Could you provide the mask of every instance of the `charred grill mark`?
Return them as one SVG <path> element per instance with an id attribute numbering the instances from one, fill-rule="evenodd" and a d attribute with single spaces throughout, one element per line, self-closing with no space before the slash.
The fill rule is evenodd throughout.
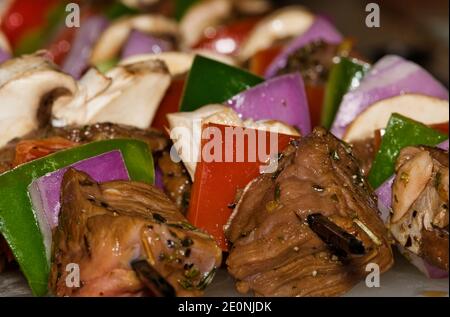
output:
<path id="1" fill-rule="evenodd" d="M 307 216 L 307 223 L 312 231 L 316 233 L 320 239 L 326 243 L 331 249 L 338 253 L 339 256 L 345 256 L 349 254 L 356 255 L 363 255 L 365 252 L 365 248 L 362 242 L 354 236 L 338 226 L 327 217 L 326 217 L 321 214 L 317 213 L 315 214 L 311 214 Z"/>
<path id="2" fill-rule="evenodd" d="M 148 289 L 152 291 L 156 296 L 161 297 L 175 297 L 175 289 L 145 260 L 139 260 L 131 263 L 132 268 L 136 273 L 138 277 Z"/>
<path id="3" fill-rule="evenodd" d="M 154 220 L 155 220 L 160 223 L 166 223 L 167 221 L 163 216 L 158 213 L 153 213 L 153 216 Z"/>

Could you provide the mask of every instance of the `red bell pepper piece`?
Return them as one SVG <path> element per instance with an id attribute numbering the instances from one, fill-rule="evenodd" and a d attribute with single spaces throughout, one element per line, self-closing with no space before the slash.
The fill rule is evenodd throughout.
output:
<path id="1" fill-rule="evenodd" d="M 30 53 L 42 47 L 49 39 L 55 28 L 65 17 L 64 5 L 70 1 L 50 0 L 15 0 L 8 8 L 1 22 L 0 27 L 7 37 L 14 50 L 17 54 Z"/>
<path id="2" fill-rule="evenodd" d="M 436 130 L 446 134 L 449 135 L 449 122 L 443 122 L 445 123 L 436 124 L 429 126 L 432 128 Z"/>
<path id="3" fill-rule="evenodd" d="M 50 56 L 55 63 L 59 65 L 63 64 L 65 59 L 69 53 L 78 30 L 78 28 L 70 28 L 64 27 L 59 30 L 47 48 Z M 96 13 L 95 9 L 88 5 L 84 5 L 81 9 L 81 23 L 89 17 Z"/>
<path id="4" fill-rule="evenodd" d="M 168 89 L 165 96 L 161 102 L 152 123 L 152 127 L 166 132 L 167 134 L 166 128 L 170 127 L 169 126 L 166 115 L 170 113 L 178 112 L 181 99 L 183 94 L 183 90 L 185 82 L 185 76 L 181 77 L 183 78 L 174 79 Z"/>
<path id="5" fill-rule="evenodd" d="M 36 0 L 32 1 L 26 0 L 14 0 L 7 10 L 2 20 L 1 27 L 2 30 L 5 34 L 14 48 L 23 36 L 31 30 L 37 29 L 46 23 L 46 18 L 49 10 L 55 6 L 60 1 L 56 0 Z"/>
<path id="6" fill-rule="evenodd" d="M 255 131 L 256 135 L 260 132 L 262 137 L 256 137 L 256 148 L 249 150 L 249 145 L 248 138 L 245 138 L 244 157 L 243 162 L 239 162 L 236 158 L 236 151 L 237 140 L 227 147 L 225 140 L 225 130 L 231 126 L 215 124 L 208 124 L 203 126 L 203 130 L 211 128 L 217 128 L 221 132 L 222 158 L 221 162 L 207 162 L 201 159 L 197 164 L 190 202 L 189 210 L 187 216 L 188 220 L 195 226 L 203 229 L 213 236 L 223 251 L 227 251 L 228 247 L 224 234 L 223 226 L 226 224 L 232 212 L 232 205 L 235 200 L 236 192 L 240 189 L 244 189 L 247 184 L 259 175 L 261 166 L 267 165 L 257 157 L 256 161 L 252 162 L 248 154 L 250 150 L 258 151 L 259 146 L 266 142 L 266 154 L 271 155 L 275 155 L 283 151 L 292 140 L 297 137 L 283 134 L 276 134 L 269 132 L 258 131 L 251 129 L 244 129 Z M 278 146 L 275 153 L 270 153 L 270 143 L 271 137 L 278 137 Z M 233 153 L 233 162 L 225 162 L 225 152 Z M 213 138 L 202 139 L 201 146 L 202 152 L 205 147 Z"/>

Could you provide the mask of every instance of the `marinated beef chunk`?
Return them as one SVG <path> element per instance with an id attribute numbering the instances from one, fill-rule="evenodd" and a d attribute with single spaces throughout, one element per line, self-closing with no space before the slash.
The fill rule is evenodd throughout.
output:
<path id="1" fill-rule="evenodd" d="M 100 296 L 141 295 L 148 293 L 159 295 L 195 296 L 201 295 L 203 290 L 213 278 L 216 269 L 221 263 L 221 251 L 211 237 L 190 225 L 172 202 L 156 187 L 144 183 L 121 181 L 97 184 L 87 175 L 70 168 L 63 177 L 59 223 L 53 236 L 52 263 L 49 286 L 53 293 L 58 296 Z M 79 264 L 80 274 L 80 287 L 67 287 L 66 282 L 67 273 L 66 266 L 70 263 Z"/>
<path id="2" fill-rule="evenodd" d="M 0 149 L 0 173 L 8 170 L 12 168 L 16 150 L 16 146 L 20 141 L 27 140 L 41 140 L 56 137 L 61 137 L 73 142 L 81 144 L 97 141 L 111 139 L 128 138 L 141 140 L 147 143 L 154 154 L 162 151 L 168 147 L 169 141 L 162 132 L 154 129 L 148 129 L 144 130 L 128 126 L 109 123 L 100 123 L 81 127 L 76 127 L 54 128 L 49 126 L 35 131 L 19 139 L 12 140 L 4 147 Z"/>
<path id="3" fill-rule="evenodd" d="M 65 137 L 71 141 L 79 143 L 84 143 L 102 140 L 126 138 L 138 139 L 147 143 L 153 152 L 159 152 L 165 149 L 168 145 L 168 140 L 160 131 L 153 129 L 146 129 L 144 130 L 128 126 L 109 123 L 99 123 L 82 127 L 54 128 L 53 135 Z"/>
<path id="4" fill-rule="evenodd" d="M 291 146 L 283 154 L 276 173 L 260 175 L 246 187 L 226 228 L 226 234 L 233 245 L 227 260 L 228 270 L 237 280 L 237 289 L 241 292 L 253 291 L 256 295 L 271 296 L 332 296 L 345 293 L 368 274 L 365 270 L 368 263 L 378 263 L 381 272 L 388 270 L 394 262 L 386 230 L 378 215 L 375 198 L 361 172 L 349 146 L 344 144 L 323 129 L 316 128 L 311 135 L 301 139 L 296 146 Z"/>
<path id="5" fill-rule="evenodd" d="M 191 181 L 184 166 L 181 162 L 173 162 L 167 152 L 171 144 L 162 132 L 154 129 L 149 129 L 143 130 L 126 126 L 108 123 L 99 123 L 81 128 L 72 128 L 56 129 L 54 133 L 59 136 L 63 136 L 74 142 L 90 142 L 107 139 L 130 138 L 142 140 L 148 144 L 154 154 L 155 162 L 157 162 L 162 172 L 165 192 L 173 202 L 175 202 L 180 211 L 184 213 L 187 208 L 190 195 Z"/>
<path id="6" fill-rule="evenodd" d="M 313 85 L 321 85 L 326 83 L 330 69 L 333 64 L 333 58 L 337 55 L 338 45 L 329 44 L 321 40 L 311 43 L 297 50 L 289 56 L 286 66 L 278 71 L 279 75 L 295 72 L 300 72 L 306 84 Z"/>
<path id="7" fill-rule="evenodd" d="M 189 205 L 189 201 L 191 190 L 192 183 L 186 169 L 185 169 L 183 164 L 175 162 L 171 159 L 169 152 L 163 152 L 161 156 L 158 161 L 158 165 L 163 175 L 164 190 L 171 200 L 174 201 L 180 211 L 184 214 L 186 214 Z"/>
<path id="8" fill-rule="evenodd" d="M 109 123 L 99 123 L 82 127 L 73 127 L 57 128 L 47 127 L 36 131 L 20 139 L 13 140 L 6 146 L 0 150 L 0 173 L 5 172 L 14 167 L 14 162 L 16 154 L 16 145 L 22 140 L 37 140 L 57 137 L 61 137 L 73 142 L 81 144 L 90 142 L 110 139 L 129 138 L 141 140 L 147 143 L 151 149 L 156 162 L 158 162 L 163 175 L 164 189 L 166 193 L 176 204 L 180 211 L 185 212 L 187 208 L 190 195 L 191 181 L 183 164 L 179 162 L 172 162 L 168 153 L 171 143 L 162 132 L 154 129 L 146 129 L 144 130 L 128 126 Z"/>
<path id="9" fill-rule="evenodd" d="M 421 146 L 405 148 L 401 151 L 396 164 L 396 176 L 393 184 L 392 203 L 393 213 L 390 218 L 390 228 L 394 236 L 401 246 L 418 255 L 430 263 L 448 272 L 449 244 L 449 213 L 448 209 L 449 197 L 449 178 L 448 151 Z"/>

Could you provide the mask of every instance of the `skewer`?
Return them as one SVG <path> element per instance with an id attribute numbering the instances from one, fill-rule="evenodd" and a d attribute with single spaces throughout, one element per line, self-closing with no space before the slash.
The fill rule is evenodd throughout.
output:
<path id="1" fill-rule="evenodd" d="M 319 237 L 322 240 L 334 250 L 337 251 L 338 255 L 345 256 L 348 254 L 358 255 L 362 255 L 366 252 L 363 244 L 360 240 L 337 225 L 333 222 L 327 217 L 321 214 L 317 213 L 308 215 L 307 222 L 312 231 L 314 231 Z"/>
<path id="2" fill-rule="evenodd" d="M 138 260 L 131 263 L 131 266 L 145 286 L 150 290 L 158 297 L 175 297 L 175 291 L 173 287 L 145 260 Z"/>

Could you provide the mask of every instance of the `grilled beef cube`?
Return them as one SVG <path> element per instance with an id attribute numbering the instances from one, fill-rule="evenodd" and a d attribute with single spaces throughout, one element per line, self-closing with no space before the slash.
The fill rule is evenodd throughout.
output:
<path id="1" fill-rule="evenodd" d="M 98 184 L 87 175 L 70 168 L 63 177 L 59 223 L 53 237 L 52 262 L 49 287 L 56 296 L 109 296 L 150 294 L 164 296 L 194 296 L 201 295 L 204 289 L 212 279 L 216 269 L 221 263 L 221 251 L 211 237 L 190 225 L 177 209 L 173 202 L 154 186 L 138 182 L 120 181 Z M 80 287 L 70 287 L 65 283 L 69 273 L 65 267 L 71 263 L 78 264 L 80 273 Z"/>
<path id="2" fill-rule="evenodd" d="M 237 280 L 237 291 L 245 292 L 252 290 L 256 295 L 271 296 L 333 296 L 345 293 L 368 274 L 365 267 L 370 263 L 378 264 L 381 272 L 388 270 L 393 264 L 392 252 L 387 236 L 387 231 L 379 217 L 375 198 L 358 165 L 349 147 L 321 128 L 316 128 L 312 134 L 302 139 L 284 152 L 275 173 L 261 175 L 249 184 L 244 191 L 226 228 L 227 237 L 233 245 L 227 260 L 228 270 Z"/>

